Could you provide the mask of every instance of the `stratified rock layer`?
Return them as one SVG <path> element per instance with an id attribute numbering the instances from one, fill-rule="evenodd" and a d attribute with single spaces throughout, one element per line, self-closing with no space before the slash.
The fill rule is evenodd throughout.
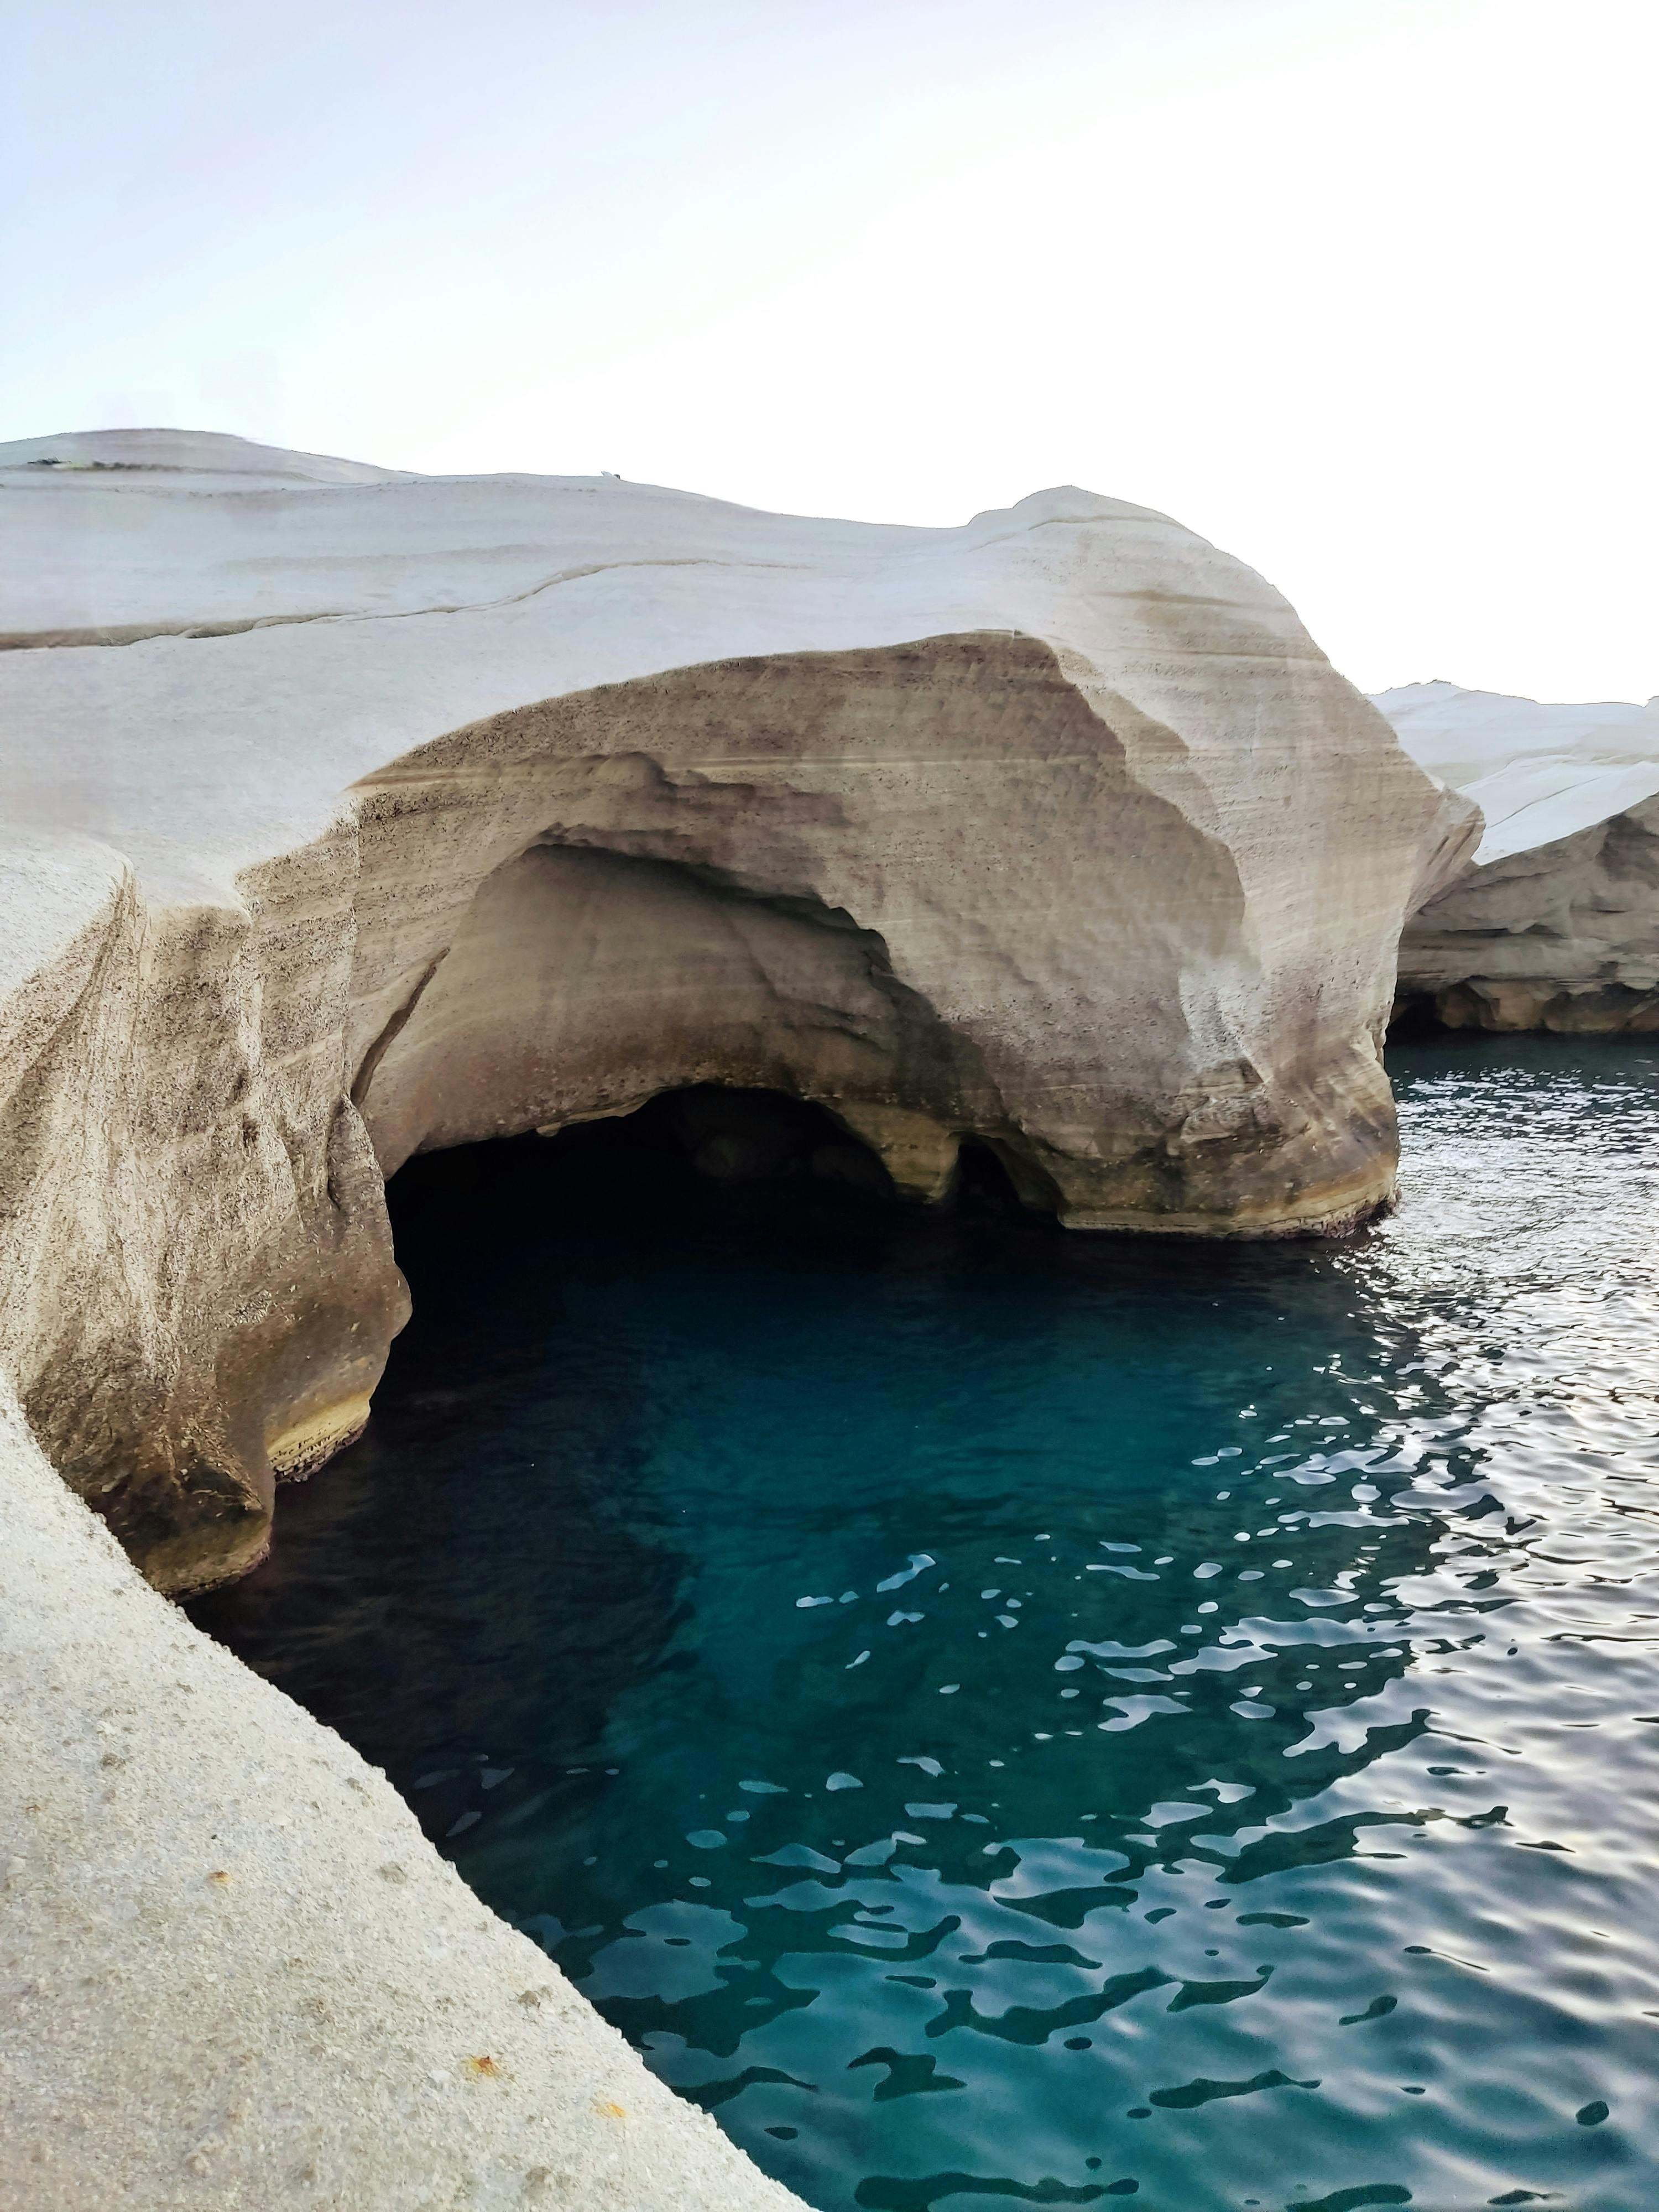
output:
<path id="1" fill-rule="evenodd" d="M 163 1589 L 187 1589 L 246 1568 L 267 1541 L 275 1479 L 307 1472 L 359 1428 L 404 1300 L 386 1229 L 380 1178 L 415 1150 L 617 1113 L 680 1085 L 764 1085 L 821 1103 L 919 1200 L 945 1193 L 964 1137 L 993 1148 L 1022 1194 L 1075 1226 L 1262 1235 L 1340 1231 L 1389 1200 L 1395 1130 L 1378 1049 L 1402 915 L 1468 831 L 1261 579 L 1159 514 L 1066 488 L 946 531 L 801 520 L 608 479 L 425 479 L 173 433 L 125 433 L 0 450 L 13 568 L 0 679 L 12 988 L 0 1001 L 7 1249 L 0 1278 L 0 1352 L 48 1452 Z"/>
<path id="2" fill-rule="evenodd" d="M 1400 951 L 1399 1003 L 1452 1028 L 1587 1033 L 1659 1030 L 1659 703 L 1551 705 L 1434 683 L 1380 694 L 1376 701 L 1419 763 L 1480 805 L 1486 828 L 1472 862 L 1407 924 Z"/>

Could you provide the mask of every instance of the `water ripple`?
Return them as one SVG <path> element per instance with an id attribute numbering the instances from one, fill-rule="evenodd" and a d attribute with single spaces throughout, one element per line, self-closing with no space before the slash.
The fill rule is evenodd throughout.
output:
<path id="1" fill-rule="evenodd" d="M 1397 1217 L 1354 1247 L 1224 1250 L 886 1222 L 782 1246 L 767 1225 L 701 1217 L 650 1234 L 508 1223 L 494 1242 L 404 1241 L 420 1314 L 365 1443 L 295 1505 L 270 1569 L 198 1612 L 386 1766 L 479 1892 L 535 1935 L 669 2081 L 823 2211 L 950 2212 L 983 2198 L 1082 2205 L 1128 2197 L 1159 2212 L 1540 2204 L 1627 2212 L 1659 2202 L 1659 1056 L 1647 1048 L 1491 1042 L 1399 1054 L 1406 1200 Z"/>

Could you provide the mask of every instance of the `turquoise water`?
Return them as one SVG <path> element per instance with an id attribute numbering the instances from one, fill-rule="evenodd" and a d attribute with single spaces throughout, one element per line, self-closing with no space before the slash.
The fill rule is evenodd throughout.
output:
<path id="1" fill-rule="evenodd" d="M 1075 1237 L 984 1210 L 931 1223 L 793 1191 L 715 1194 L 636 1163 L 627 1206 L 608 1178 L 630 1164 L 614 1133 L 572 1150 L 533 1140 L 422 1164 L 393 1194 L 416 1307 L 362 1444 L 283 1503 L 272 1564 L 195 1615 L 383 1765 L 473 1887 L 538 1939 L 669 2081 L 822 2212 L 963 2212 L 988 2200 L 1070 2206 L 1134 2197 L 1148 2212 L 1534 2204 L 1629 2212 L 1659 2204 L 1659 1051 L 1540 1041 L 1406 1048 L 1394 1056 L 1406 1155 L 1401 1211 L 1356 1243 L 1239 1248 Z"/>

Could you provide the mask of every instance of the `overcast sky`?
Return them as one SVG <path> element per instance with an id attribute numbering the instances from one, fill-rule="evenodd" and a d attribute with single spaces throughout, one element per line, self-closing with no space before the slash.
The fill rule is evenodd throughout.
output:
<path id="1" fill-rule="evenodd" d="M 774 509 L 943 524 L 1064 481 L 1163 508 L 1257 566 L 1289 594 L 1333 659 L 1365 688 L 1431 677 L 1552 698 L 1644 697 L 1659 690 L 1654 0 L 0 0 L 0 438 L 118 424 L 184 424 L 428 471 L 612 470 Z"/>

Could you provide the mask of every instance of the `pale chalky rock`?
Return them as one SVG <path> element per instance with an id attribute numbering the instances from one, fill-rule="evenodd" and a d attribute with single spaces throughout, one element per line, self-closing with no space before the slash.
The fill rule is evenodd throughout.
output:
<path id="1" fill-rule="evenodd" d="M 52 1473 L 0 1384 L 0 2212 L 255 2211 L 419 2212 L 461 2204 L 481 2212 L 802 2212 L 798 2198 L 760 2173 L 704 2114 L 660 2084 L 531 1940 L 492 1915 L 436 1853 L 383 1775 L 206 1637 L 143 1581 L 106 1531 Z"/>
<path id="2" fill-rule="evenodd" d="M 1401 1008 L 1423 1011 L 1447 1027 L 1577 1033 L 1659 1030 L 1659 702 L 1554 705 L 1432 683 L 1398 688 L 1375 699 L 1419 763 L 1480 805 L 1486 831 L 1469 866 L 1413 915 L 1402 937 L 1399 983 Z"/>
<path id="3" fill-rule="evenodd" d="M 0 1352 L 48 1453 L 163 1588 L 183 1590 L 246 1569 L 267 1542 L 274 1477 L 306 1473 L 360 1428 L 404 1297 L 387 1236 L 381 1176 L 416 1150 L 622 1112 L 680 1085 L 764 1085 L 817 1102 L 874 1151 L 902 1194 L 939 1200 L 968 1136 L 994 1151 L 1022 1196 L 1078 1227 L 1262 1235 L 1342 1231 L 1389 1200 L 1396 1162 L 1392 1101 L 1378 1055 L 1402 915 L 1469 830 L 1258 575 L 1158 514 L 1065 488 L 947 530 L 802 520 L 613 479 L 421 478 L 175 432 L 125 432 L 0 448 L 9 652 L 0 655 L 11 906 L 25 914 L 9 1022 Z"/>

